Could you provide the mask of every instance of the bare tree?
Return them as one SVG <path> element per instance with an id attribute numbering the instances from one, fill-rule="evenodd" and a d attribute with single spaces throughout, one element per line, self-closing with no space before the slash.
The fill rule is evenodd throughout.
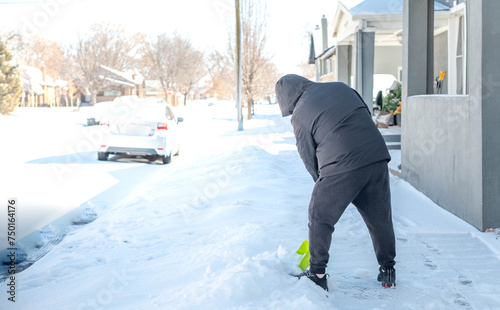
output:
<path id="1" fill-rule="evenodd" d="M 107 81 L 102 77 L 101 65 L 107 66 L 117 70 L 132 69 L 134 63 L 140 50 L 141 41 L 142 37 L 138 34 L 132 35 L 128 35 L 122 26 L 115 25 L 107 23 L 91 25 L 90 31 L 84 36 L 79 36 L 77 44 L 72 47 L 74 63 L 75 65 L 74 80 L 77 86 L 90 92 L 92 96 L 92 103 L 96 104 L 97 93 L 105 87 Z"/>
<path id="2" fill-rule="evenodd" d="M 201 79 L 206 73 L 204 56 L 202 52 L 193 48 L 188 50 L 186 54 L 187 58 L 183 61 L 183 65 L 176 80 L 176 84 L 177 83 L 184 94 L 184 102 L 186 102 L 186 96 Z"/>
<path id="3" fill-rule="evenodd" d="M 173 44 L 171 39 L 165 34 L 161 34 L 157 36 L 156 41 L 150 41 L 145 47 L 145 55 L 149 62 L 152 67 L 148 69 L 153 78 L 160 80 L 165 96 L 167 96 L 167 89 L 171 86 L 173 77 L 175 74 L 175 68 L 172 63 L 173 61 L 171 48 Z"/>
<path id="4" fill-rule="evenodd" d="M 271 58 L 266 51 L 267 36 L 266 29 L 267 25 L 266 20 L 266 7 L 264 3 L 260 1 L 255 1 L 247 0 L 243 2 L 242 19 L 242 83 L 243 93 L 247 102 L 248 114 L 248 119 L 251 119 L 253 101 L 266 95 L 273 90 L 275 81 L 277 80 L 278 74 L 276 67 L 271 63 Z M 234 46 L 230 37 L 229 53 L 231 60 L 234 66 Z"/>
<path id="5" fill-rule="evenodd" d="M 305 61 L 301 63 L 300 62 L 299 67 L 302 71 L 302 75 L 307 78 L 313 80 L 316 78 L 316 68 L 315 64 L 309 64 L 308 61 Z"/>
<path id="6" fill-rule="evenodd" d="M 214 51 L 208 56 L 207 63 L 207 69 L 210 79 L 208 87 L 210 92 L 216 92 L 219 98 L 229 99 L 230 98 L 234 98 L 235 88 L 235 83 L 234 79 L 235 75 L 234 68 L 228 56 L 217 51 Z"/>
<path id="7" fill-rule="evenodd" d="M 204 60 L 203 53 L 194 48 L 190 41 L 176 32 L 172 37 L 162 34 L 158 35 L 156 39 L 148 43 L 145 47 L 144 53 L 146 60 L 150 65 L 149 71 L 153 78 L 160 80 L 165 96 L 168 88 L 172 88 L 178 91 L 189 92 L 192 88 L 205 74 Z"/>
<path id="8" fill-rule="evenodd" d="M 63 50 L 59 44 L 53 41 L 38 37 L 25 37 L 17 36 L 14 45 L 14 52 L 18 63 L 39 68 L 44 65 L 47 69 L 49 74 L 56 78 L 61 76 L 65 69 L 65 64 L 63 60 Z"/>
<path id="9" fill-rule="evenodd" d="M 263 98 L 269 95 L 274 92 L 275 85 L 280 76 L 276 67 L 275 64 L 270 61 L 266 61 L 262 66 L 255 74 L 255 80 L 253 84 L 253 88 L 254 95 L 253 99 Z"/>

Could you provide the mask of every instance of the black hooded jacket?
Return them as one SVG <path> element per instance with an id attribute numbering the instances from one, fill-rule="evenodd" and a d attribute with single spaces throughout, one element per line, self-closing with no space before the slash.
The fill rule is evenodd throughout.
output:
<path id="1" fill-rule="evenodd" d="M 322 83 L 316 83 L 297 75 L 286 75 L 279 80 L 276 85 L 276 94 L 283 117 L 293 115 L 291 120 L 296 140 L 298 151 L 308 171 L 315 181 L 320 177 L 330 176 L 347 172 L 381 161 L 390 161 L 390 156 L 383 138 L 373 121 L 368 108 L 357 92 L 342 82 Z"/>

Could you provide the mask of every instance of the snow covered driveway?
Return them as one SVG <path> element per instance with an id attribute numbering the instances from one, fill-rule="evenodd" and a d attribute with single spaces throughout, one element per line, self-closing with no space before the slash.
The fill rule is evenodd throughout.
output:
<path id="1" fill-rule="evenodd" d="M 500 240 L 492 233 L 482 233 L 436 205 L 405 182 L 396 178 L 391 179 L 394 218 L 397 240 L 397 289 L 383 289 L 376 280 L 378 269 L 368 232 L 355 208 L 350 206 L 337 225 L 330 253 L 331 259 L 328 269 L 330 293 L 326 293 L 307 279 L 297 280 L 287 274 L 298 271 L 296 249 L 307 236 L 307 208 L 313 184 L 295 149 L 295 141 L 289 120 L 281 118 L 277 106 L 256 106 L 256 118 L 244 123 L 244 132 L 236 131 L 234 104 L 221 103 L 215 106 L 192 104 L 178 113 L 185 118 L 185 137 L 180 156 L 169 165 L 147 164 L 137 159 L 116 159 L 104 164 L 97 161 L 91 149 L 75 153 L 57 147 L 60 141 L 85 140 L 83 130 L 94 130 L 80 126 L 64 112 L 67 120 L 58 125 L 66 129 L 53 139 L 54 148 L 43 148 L 40 135 L 17 135 L 28 141 L 0 136 L 1 141 L 17 146 L 29 142 L 41 146 L 34 154 L 15 157 L 2 152 L 1 170 L 16 174 L 19 168 L 26 183 L 10 185 L 3 176 L 1 197 L 16 196 L 21 205 L 68 206 L 64 211 L 78 210 L 66 219 L 69 226 L 86 208 L 97 215 L 96 220 L 86 225 L 65 227 L 59 222 L 56 230 L 68 232 L 65 238 L 46 255 L 25 271 L 16 275 L 16 304 L 8 301 L 4 282 L 0 297 L 0 309 L 500 309 Z M 0 117 L 1 131 L 17 126 L 31 116 L 23 115 L 16 117 Z M 63 178 L 65 182 L 59 182 L 53 171 L 71 163 L 71 156 L 80 159 Z M 38 182 L 25 180 L 28 174 Z"/>

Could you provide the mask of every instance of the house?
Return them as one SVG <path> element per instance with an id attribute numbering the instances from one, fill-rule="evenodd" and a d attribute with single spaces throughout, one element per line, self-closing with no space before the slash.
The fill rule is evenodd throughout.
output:
<path id="1" fill-rule="evenodd" d="M 144 97 L 144 78 L 141 74 L 134 70 L 131 70 L 124 72 L 102 65 L 101 66 L 102 77 L 108 82 L 105 88 L 99 91 L 97 95 L 97 102 L 110 101 L 119 96 L 136 95 L 139 97 Z"/>
<path id="2" fill-rule="evenodd" d="M 336 58 L 336 46 L 329 44 L 329 25 L 324 14 L 321 20 L 321 26 L 317 26 L 311 38 L 310 58 L 309 63 L 315 63 L 316 69 L 316 81 L 325 82 L 337 81 L 337 77 L 335 74 L 335 67 L 337 63 Z M 315 56 L 316 50 L 320 51 L 319 55 Z"/>
<path id="3" fill-rule="evenodd" d="M 429 0 L 404 0 L 403 26 L 403 46 L 402 163 L 402 177 L 438 204 L 483 231 L 488 228 L 500 227 L 500 121 L 500 105 L 498 101 L 500 97 L 500 60 L 498 56 L 498 43 L 500 39 L 500 26 L 497 22 L 500 11 L 500 0 L 454 1 L 449 14 L 447 33 L 448 43 L 448 94 L 440 95 L 435 94 L 434 85 L 436 57 L 435 52 L 435 38 L 431 30 L 436 29 L 434 12 L 428 8 L 435 3 Z"/>
<path id="4" fill-rule="evenodd" d="M 107 82 L 106 87 L 98 93 L 97 102 L 110 101 L 119 96 L 137 95 L 139 97 L 152 97 L 164 99 L 171 104 L 175 106 L 184 104 L 185 94 L 181 92 L 173 92 L 166 95 L 160 80 L 145 80 L 143 76 L 136 70 L 131 70 L 124 72 L 102 65 L 101 64 L 102 76 Z"/>
<path id="5" fill-rule="evenodd" d="M 356 89 L 362 96 L 366 102 L 372 102 L 376 93 L 380 90 L 385 91 L 382 80 L 388 75 L 392 76 L 398 81 L 402 82 L 402 59 L 403 11 L 403 0 L 386 1 L 382 0 L 366 0 L 349 9 L 340 0 L 337 6 L 330 28 L 323 17 L 321 27 L 322 32 L 323 50 L 316 58 L 317 76 L 317 81 L 341 81 Z M 448 57 L 449 28 L 455 29 L 455 24 L 449 22 L 453 15 L 453 21 L 460 10 L 451 8 L 446 0 L 434 2 L 435 18 L 434 25 L 435 55 L 434 76 L 439 76 L 440 71 L 448 71 L 450 57 Z M 443 82 L 441 92 L 445 94 L 448 90 L 447 77 Z M 329 38 L 332 44 L 325 47 L 325 35 Z M 381 84 L 373 78 L 380 77 Z"/>
<path id="6" fill-rule="evenodd" d="M 53 107 L 68 106 L 72 106 L 73 102 L 69 95 L 75 87 L 70 82 L 56 79 L 46 73 L 47 69 L 42 65 L 40 69 L 32 66 L 19 66 L 20 78 L 24 90 L 20 102 L 20 106 L 25 107 L 35 107 L 48 106 Z"/>
<path id="7" fill-rule="evenodd" d="M 77 106 L 82 102 L 89 102 L 91 99 L 91 94 L 89 90 L 74 86 L 72 82 L 65 81 L 54 78 L 48 74 L 49 70 L 42 65 L 40 69 L 32 66 L 19 66 L 20 79 L 24 86 L 24 90 L 20 99 L 20 106 L 25 107 L 35 107 L 48 106 L 52 107 Z M 158 96 L 153 90 L 145 94 L 144 88 L 148 86 L 148 90 L 154 88 L 157 92 L 159 81 L 145 81 L 141 74 L 136 71 L 131 70 L 124 72 L 105 66 L 101 65 L 100 72 L 101 78 L 106 80 L 104 88 L 97 93 L 97 102 L 110 101 L 119 96 L 134 95 L 141 97 L 145 95 Z"/>
<path id="8" fill-rule="evenodd" d="M 165 96 L 160 80 L 145 80 L 144 83 L 144 95 L 147 96 L 162 98 Z"/>
<path id="9" fill-rule="evenodd" d="M 498 43 L 500 39 L 500 25 L 496 22 L 500 13 L 500 0 L 476 0 L 472 1 L 456 0 L 397 0 L 391 1 L 367 0 L 350 9 L 340 3 L 335 14 L 329 34 L 333 44 L 316 57 L 316 64 L 328 68 L 331 72 L 319 71 L 319 80 L 326 78 L 345 82 L 358 90 L 368 103 L 372 98 L 373 74 L 385 71 L 395 75 L 402 83 L 401 174 L 403 178 L 438 204 L 481 230 L 500 226 L 500 106 L 497 101 L 500 96 L 500 61 L 498 57 Z M 436 79 L 445 74 L 438 92 Z M 329 66 L 324 64 L 328 59 L 333 63 Z M 399 59 L 398 47 L 402 51 Z"/>

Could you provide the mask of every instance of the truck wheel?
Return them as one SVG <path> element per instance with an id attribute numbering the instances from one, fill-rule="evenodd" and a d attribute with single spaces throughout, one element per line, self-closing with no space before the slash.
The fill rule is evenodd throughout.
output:
<path id="1" fill-rule="evenodd" d="M 98 160 L 103 161 L 107 161 L 109 156 L 109 153 L 105 152 L 98 152 Z"/>
<path id="2" fill-rule="evenodd" d="M 167 164 L 170 163 L 172 158 L 171 153 L 168 155 L 163 155 L 161 156 L 162 162 L 163 164 Z"/>

